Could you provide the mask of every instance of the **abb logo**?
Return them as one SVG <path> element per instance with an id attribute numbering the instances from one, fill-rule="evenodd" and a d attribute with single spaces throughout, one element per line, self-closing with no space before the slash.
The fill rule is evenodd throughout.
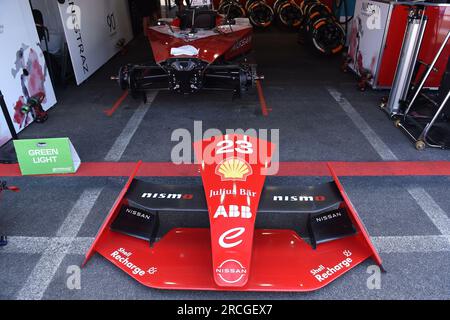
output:
<path id="1" fill-rule="evenodd" d="M 252 217 L 252 213 L 250 207 L 248 206 L 244 206 L 230 205 L 228 206 L 228 210 L 225 209 L 225 206 L 221 205 L 219 205 L 214 215 L 214 219 L 219 218 L 217 217 L 231 218 L 235 218 L 240 217 L 244 218 L 249 219 Z"/>
<path id="2" fill-rule="evenodd" d="M 224 232 L 219 238 L 219 244 L 222 248 L 226 248 L 227 249 L 235 247 L 242 243 L 243 239 L 237 240 L 245 231 L 245 228 L 241 227 L 237 227 Z"/>

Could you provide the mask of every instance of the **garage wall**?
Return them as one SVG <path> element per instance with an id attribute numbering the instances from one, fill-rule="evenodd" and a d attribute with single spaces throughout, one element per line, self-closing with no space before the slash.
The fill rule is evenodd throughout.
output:
<path id="1" fill-rule="evenodd" d="M 33 9 L 39 9 L 42 13 L 44 18 L 45 24 L 50 31 L 58 32 L 63 33 L 64 31 L 61 21 L 59 13 L 58 2 L 54 0 L 31 0 L 31 2 Z"/>
<path id="2" fill-rule="evenodd" d="M 0 89 L 2 92 L 10 115 L 13 121 L 16 131 L 19 132 L 29 125 L 32 121 L 31 115 L 25 117 L 21 111 L 21 107 L 26 103 L 27 96 L 31 97 L 35 95 L 43 93 L 46 97 L 43 104 L 45 111 L 57 103 L 55 95 L 45 62 L 44 56 L 40 46 L 30 6 L 28 0 L 0 0 L 0 44 L 1 48 L 0 53 Z M 11 139 L 4 115 L 0 114 L 0 146 L 4 144 Z"/>
<path id="3" fill-rule="evenodd" d="M 44 21 L 44 25 L 48 28 L 50 36 L 49 43 L 49 51 L 54 54 L 58 53 L 62 49 L 64 38 L 64 30 L 60 16 L 59 12 L 58 3 L 56 0 L 31 0 L 32 8 L 41 11 Z"/>

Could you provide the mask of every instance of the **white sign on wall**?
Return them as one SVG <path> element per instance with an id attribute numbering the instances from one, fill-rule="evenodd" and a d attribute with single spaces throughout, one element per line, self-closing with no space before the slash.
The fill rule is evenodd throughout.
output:
<path id="1" fill-rule="evenodd" d="M 45 96 L 42 105 L 46 111 L 56 103 L 56 99 L 35 26 L 30 5 L 28 0 L 20 0 L 12 1 L 0 0 L 0 72 L 0 87 L 11 118 L 18 133 L 33 121 L 31 114 L 24 113 L 22 110 L 30 97 Z M 0 146 L 12 139 L 4 116 L 0 111 Z"/>
<path id="2" fill-rule="evenodd" d="M 352 61 L 349 66 L 353 70 L 359 75 L 368 72 L 375 76 L 377 70 L 387 21 L 389 13 L 390 3 L 386 2 L 365 0 L 356 0 L 354 17 L 351 22 L 350 26 L 349 48 L 348 53 Z"/>
<path id="3" fill-rule="evenodd" d="M 129 42 L 132 38 L 132 32 L 128 4 L 128 0 L 66 0 L 64 4 L 59 4 L 59 9 L 64 28 L 64 32 L 66 37 L 77 82 L 79 85 L 97 70 L 120 50 L 120 46 Z"/>

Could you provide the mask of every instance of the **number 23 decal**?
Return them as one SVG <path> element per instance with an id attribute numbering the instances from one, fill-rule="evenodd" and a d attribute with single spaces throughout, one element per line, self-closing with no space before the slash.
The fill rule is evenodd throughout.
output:
<path id="1" fill-rule="evenodd" d="M 251 142 L 244 140 L 238 140 L 235 142 L 231 140 L 225 139 L 227 140 L 220 141 L 217 145 L 218 149 L 216 153 L 216 154 L 220 154 L 231 153 L 235 151 L 239 153 L 246 154 L 253 154 L 253 146 Z"/>

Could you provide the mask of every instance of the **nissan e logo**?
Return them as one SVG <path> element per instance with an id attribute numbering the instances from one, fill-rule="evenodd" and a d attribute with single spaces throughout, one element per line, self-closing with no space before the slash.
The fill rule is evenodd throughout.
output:
<path id="1" fill-rule="evenodd" d="M 239 237 L 245 232 L 245 228 L 241 227 L 237 227 L 239 228 L 234 228 L 227 231 L 222 234 L 219 238 L 219 244 L 222 248 L 226 248 L 226 249 L 235 247 L 242 243 L 243 240 L 231 241 Z"/>

